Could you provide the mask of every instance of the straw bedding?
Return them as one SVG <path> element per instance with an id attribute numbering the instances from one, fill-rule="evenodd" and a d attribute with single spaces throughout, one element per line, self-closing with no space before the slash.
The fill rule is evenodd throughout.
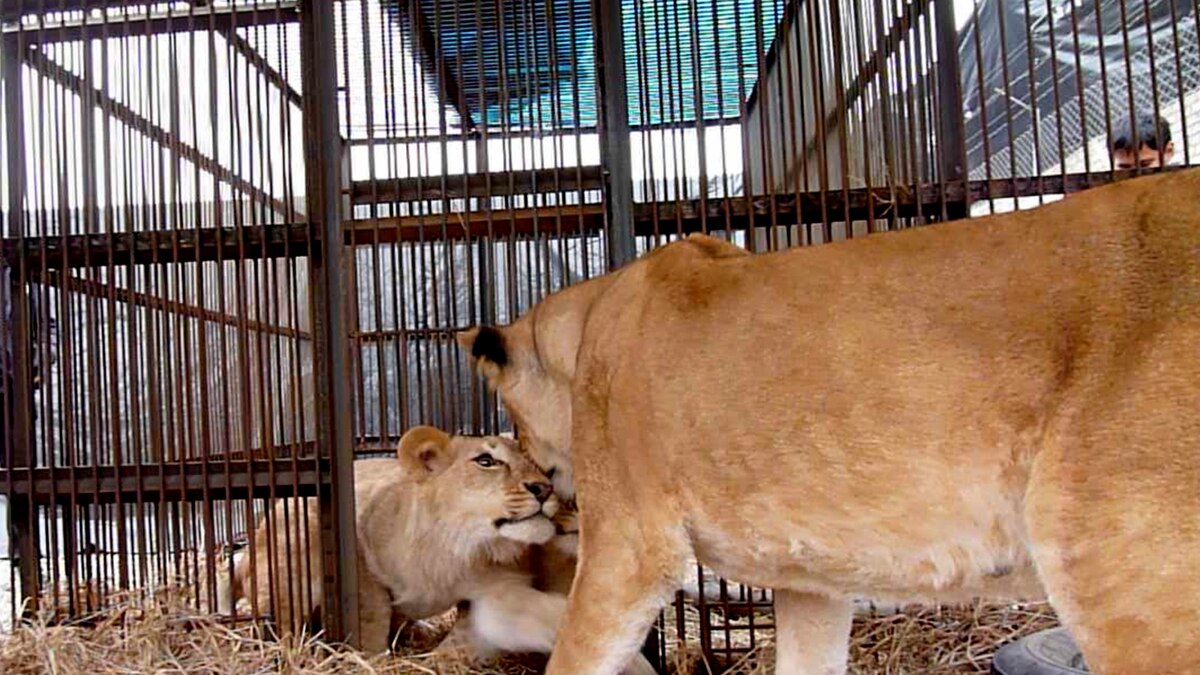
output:
<path id="1" fill-rule="evenodd" d="M 545 657 L 509 658 L 487 667 L 473 668 L 444 660 L 435 662 L 428 652 L 448 628 L 453 617 L 406 627 L 401 636 L 406 646 L 399 655 L 368 657 L 350 650 L 337 649 L 309 636 L 280 642 L 266 637 L 250 623 L 234 626 L 197 614 L 180 598 L 161 597 L 153 600 L 123 602 L 79 625 L 53 625 L 48 615 L 0 636 L 0 672 L 13 675 L 56 673 L 66 675 L 108 673 L 224 673 L 234 675 L 281 672 L 303 674 L 348 673 L 482 675 L 523 675 L 541 672 Z M 855 622 L 850 669 L 855 675 L 917 673 L 986 673 L 992 653 L 1000 643 L 1056 625 L 1054 614 L 1046 604 L 1002 605 L 979 603 L 965 606 L 915 609 L 887 615 L 862 616 Z M 697 642 L 680 649 L 675 626 L 667 626 L 671 671 L 677 675 L 698 675 L 705 671 Z M 772 661 L 769 631 L 757 633 L 756 649 L 738 661 L 730 672 L 737 675 L 767 675 Z M 698 636 L 698 614 L 688 611 L 687 635 Z"/>

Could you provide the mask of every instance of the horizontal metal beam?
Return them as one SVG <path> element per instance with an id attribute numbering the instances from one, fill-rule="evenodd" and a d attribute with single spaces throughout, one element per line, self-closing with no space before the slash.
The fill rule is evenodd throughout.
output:
<path id="1" fill-rule="evenodd" d="M 946 182 L 944 190 L 938 185 L 880 187 L 869 190 L 863 188 L 746 198 L 713 199 L 634 204 L 635 232 L 639 235 L 700 231 L 706 222 L 710 229 L 725 229 L 726 220 L 735 228 L 821 223 L 821 213 L 841 215 L 848 211 L 852 220 L 866 220 L 872 209 L 876 218 L 940 215 L 942 203 L 973 202 L 989 199 L 1075 193 L 1093 187 L 1159 171 L 1183 170 L 1189 167 L 1168 167 L 1156 170 L 1081 173 L 1038 177 Z M 16 238 L 4 238 L 0 253 L 15 269 L 22 257 L 28 270 L 92 266 L 163 263 L 267 258 L 306 255 L 312 235 L 308 223 L 233 228 Z M 567 237 L 600 233 L 604 216 L 599 203 L 526 209 L 353 220 L 345 222 L 345 244 L 359 246 L 400 242 L 434 242 L 474 238 L 542 235 Z"/>
<path id="2" fill-rule="evenodd" d="M 367 137 L 357 136 L 346 141 L 353 146 L 415 145 L 425 143 L 476 141 L 480 139 L 510 141 L 524 139 L 548 140 L 553 139 L 568 139 L 580 136 L 598 134 L 598 128 L 594 126 L 566 127 L 551 129 L 510 129 L 503 126 L 485 127 L 479 126 L 472 132 L 464 130 L 444 134 L 406 135 L 384 134 Z M 638 124 L 631 122 L 630 132 L 669 131 L 695 131 L 699 125 L 706 128 L 735 126 L 741 123 L 741 117 L 736 114 L 719 118 L 710 118 L 699 121 L 693 120 L 674 121 Z"/>
<path id="3" fill-rule="evenodd" d="M 240 3 L 233 7 L 194 9 L 190 11 L 130 11 L 122 13 L 77 15 L 62 19 L 42 20 L 37 24 L 5 23 L 2 30 L 6 34 L 19 33 L 24 44 L 43 44 L 86 39 L 100 39 L 145 36 L 171 33 L 227 30 L 243 27 L 298 22 L 297 2 L 282 1 L 257 4 Z M 26 9 L 12 9 L 21 14 L 32 13 Z M 47 0 L 48 12 L 53 6 L 53 0 Z"/>
<path id="4" fill-rule="evenodd" d="M 879 220 L 890 217 L 940 217 L 943 204 L 972 203 L 989 199 L 1077 193 L 1087 189 L 1155 172 L 1142 170 L 1140 174 L 1133 171 L 1098 172 L 1047 176 L 965 181 L 945 181 L 944 185 L 935 184 L 910 185 L 811 192 L 744 198 L 693 200 L 635 205 L 635 231 L 640 235 L 652 234 L 651 229 L 657 222 L 661 233 L 671 233 L 679 229 L 684 233 L 700 231 L 703 211 L 710 229 L 723 229 L 727 213 L 734 228 L 779 226 L 822 223 L 822 213 L 831 214 L 830 222 L 841 222 L 841 216 L 847 212 L 851 221 L 866 221 L 870 215 Z M 1190 168 L 1185 166 L 1173 166 L 1155 170 L 1165 172 Z"/>
<path id="5" fill-rule="evenodd" d="M 346 221 L 348 243 L 359 245 L 405 242 L 409 243 L 514 236 L 551 235 L 561 231 L 564 236 L 595 233 L 603 222 L 604 208 L 599 204 L 586 204 L 510 210 L 460 212 L 456 213 L 354 220 Z"/>
<path id="6" fill-rule="evenodd" d="M 309 225 L 305 223 L 218 228 L 97 234 L 54 235 L 41 237 L 5 238 L 1 244 L 3 257 L 16 269 L 21 259 L 28 270 L 52 270 L 93 267 L 228 260 L 243 260 L 300 256 L 308 254 Z"/>
<path id="7" fill-rule="evenodd" d="M 583 167 L 466 174 L 462 175 L 393 179 L 381 179 L 353 182 L 350 189 L 352 204 L 361 204 L 448 199 L 576 192 L 580 190 L 599 190 L 602 186 L 602 167 L 595 165 Z"/>
<path id="8" fill-rule="evenodd" d="M 432 342 L 450 342 L 454 340 L 457 333 L 471 326 L 461 326 L 454 328 L 422 328 L 367 331 L 358 331 L 351 334 L 351 341 L 360 344 L 414 339 Z"/>
<path id="9" fill-rule="evenodd" d="M 137 7 L 146 5 L 149 0 L 7 0 L 0 9 L 0 21 L 13 21 L 23 16 L 35 16 L 50 12 L 66 12 L 89 11 L 101 9 L 107 9 L 111 11 L 119 11 L 124 7 Z"/>
<path id="10" fill-rule="evenodd" d="M 235 499 L 300 496 L 315 496 L 319 485 L 328 485 L 330 462 L 326 459 L 306 458 L 290 459 L 273 460 L 243 460 L 195 462 L 162 466 L 155 464 L 115 466 L 0 469 L 0 483 L 5 495 L 27 497 L 36 505 L 101 504 L 130 503 L 140 500 L 145 503 Z"/>

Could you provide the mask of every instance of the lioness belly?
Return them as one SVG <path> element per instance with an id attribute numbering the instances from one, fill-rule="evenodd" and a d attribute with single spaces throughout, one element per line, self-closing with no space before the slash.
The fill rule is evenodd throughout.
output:
<path id="1" fill-rule="evenodd" d="M 691 521 L 708 523 L 692 529 L 692 541 L 697 559 L 721 575 L 754 586 L 852 596 L 885 601 L 965 601 L 979 596 L 994 599 L 1029 600 L 1044 596 L 1022 536 L 1017 513 L 995 514 L 990 523 L 975 526 L 969 513 L 933 514 L 922 523 L 903 523 L 872 518 L 870 507 L 863 505 L 861 519 L 856 523 L 851 512 L 821 514 L 810 511 L 802 520 L 784 519 L 773 522 L 746 519 L 738 527 L 736 513 L 716 518 L 697 517 Z"/>

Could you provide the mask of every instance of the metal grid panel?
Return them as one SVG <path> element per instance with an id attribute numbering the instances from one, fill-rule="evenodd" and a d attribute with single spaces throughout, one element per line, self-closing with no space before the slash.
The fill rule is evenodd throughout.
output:
<path id="1" fill-rule="evenodd" d="M 42 1 L 5 4 L 3 34 L 5 139 L 5 284 L 4 485 L 12 536 L 7 555 L 15 562 L 5 587 L 5 619 L 16 616 L 21 595 L 29 596 L 27 610 L 75 616 L 100 609 L 120 593 L 153 594 L 181 591 L 202 607 L 211 607 L 224 547 L 254 528 L 268 498 L 331 493 L 332 454 L 319 442 L 321 423 L 302 403 L 314 399 L 314 303 L 305 189 L 307 159 L 296 82 L 301 65 L 283 54 L 298 53 L 295 2 L 213 3 L 197 6 Z M 254 37 L 276 47 L 273 62 L 249 44 Z"/>

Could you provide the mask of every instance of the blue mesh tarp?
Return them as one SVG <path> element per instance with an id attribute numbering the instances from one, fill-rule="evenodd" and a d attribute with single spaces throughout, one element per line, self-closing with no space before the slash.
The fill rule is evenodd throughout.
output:
<path id="1" fill-rule="evenodd" d="M 455 2 L 448 0 L 414 0 L 422 13 L 420 23 L 410 17 L 412 0 L 382 0 L 387 13 L 407 30 L 423 29 L 433 53 L 422 54 L 424 65 L 433 77 L 453 77 L 473 123 L 491 127 L 530 128 L 595 127 L 598 114 L 595 45 L 590 0 L 487 0 Z M 634 125 L 673 123 L 738 116 L 741 102 L 753 89 L 758 67 L 758 55 L 770 47 L 783 12 L 784 0 L 622 0 L 630 121 Z M 411 44 L 422 45 L 419 34 Z"/>

